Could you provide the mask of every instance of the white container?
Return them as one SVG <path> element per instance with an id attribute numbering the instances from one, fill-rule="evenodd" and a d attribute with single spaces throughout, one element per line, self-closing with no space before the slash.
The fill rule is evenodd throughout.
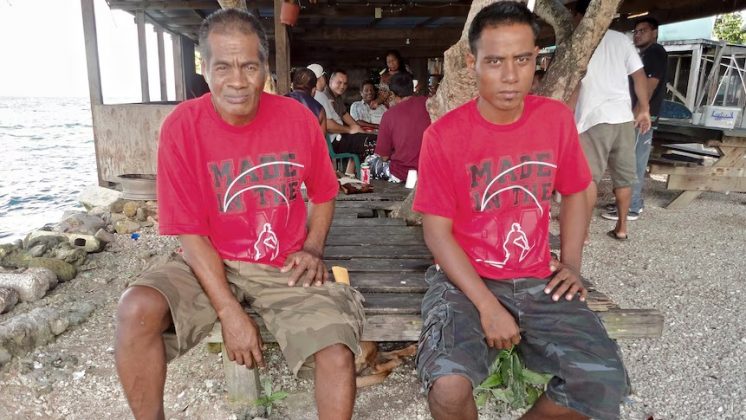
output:
<path id="1" fill-rule="evenodd" d="M 411 189 L 415 187 L 417 180 L 417 171 L 414 169 L 409 169 L 408 172 L 406 181 L 405 186 L 405 188 Z"/>
<path id="2" fill-rule="evenodd" d="M 704 106 L 703 121 L 705 126 L 732 129 L 736 126 L 736 124 L 740 117 L 741 109 L 736 107 L 708 106 Z"/>

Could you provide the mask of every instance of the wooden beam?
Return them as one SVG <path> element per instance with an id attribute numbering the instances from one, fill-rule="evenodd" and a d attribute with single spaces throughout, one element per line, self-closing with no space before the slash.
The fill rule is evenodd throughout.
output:
<path id="1" fill-rule="evenodd" d="M 103 105 L 103 99 L 97 39 L 97 34 L 95 16 L 95 9 L 93 0 L 81 0 L 81 8 L 84 34 L 88 79 L 89 93 L 92 115 L 95 116 L 94 107 Z M 102 167 L 99 162 L 99 142 L 94 129 L 94 147 L 97 165 L 97 169 L 98 185 L 105 186 L 109 184 L 102 178 Z M 94 127 L 96 123 L 94 116 L 93 122 Z"/>
<path id="2" fill-rule="evenodd" d="M 144 11 L 138 11 L 135 15 L 136 19 L 138 39 L 139 61 L 139 70 L 141 85 L 141 90 L 142 102 L 150 102 L 149 89 L 148 69 L 147 64 L 147 49 L 145 29 L 145 15 Z"/>
<path id="3" fill-rule="evenodd" d="M 110 9 L 114 10 L 135 11 L 158 10 L 202 9 L 212 9 L 217 10 L 219 6 L 216 0 L 185 0 L 181 1 L 165 0 L 132 1 L 122 0 L 109 0 L 108 2 Z"/>
<path id="4" fill-rule="evenodd" d="M 164 38 L 163 29 L 159 26 L 155 27 L 157 38 L 158 61 L 159 69 L 160 97 L 161 101 L 168 101 L 167 86 L 167 79 L 165 61 L 165 55 Z"/>
<path id="5" fill-rule="evenodd" d="M 175 100 L 182 101 L 186 99 L 186 88 L 184 66 L 183 61 L 182 36 L 175 33 L 172 37 L 172 47 L 174 71 L 175 93 Z"/>
<path id="6" fill-rule="evenodd" d="M 274 0 L 274 13 L 275 45 L 275 70 L 277 78 L 277 94 L 284 95 L 290 91 L 290 44 L 286 26 L 280 22 L 280 12 L 283 0 Z"/>
<path id="7" fill-rule="evenodd" d="M 310 5 L 303 10 L 303 16 L 313 18 L 319 17 L 330 18 L 363 17 L 375 17 L 375 8 L 381 8 L 381 18 L 398 17 L 462 17 L 466 18 L 470 5 L 468 4 L 453 4 L 435 7 L 422 6 L 401 4 L 394 7 L 386 7 L 372 3 L 368 5 L 338 4 L 331 6 L 328 4 L 319 3 Z"/>
<path id="8" fill-rule="evenodd" d="M 431 42 L 438 40 L 452 43 L 458 40 L 461 34 L 462 28 L 425 28 L 403 29 L 375 28 L 355 29 L 336 27 L 323 27 L 310 29 L 302 32 L 299 28 L 292 32 L 299 35 L 303 41 L 353 42 L 376 42 L 386 40 L 395 40 L 403 42 L 408 38 L 413 42 L 420 40 L 427 40 Z"/>

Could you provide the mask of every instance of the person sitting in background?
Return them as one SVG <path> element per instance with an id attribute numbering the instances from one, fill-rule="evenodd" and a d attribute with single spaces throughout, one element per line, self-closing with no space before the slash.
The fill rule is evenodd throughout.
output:
<path id="1" fill-rule="evenodd" d="M 313 72 L 317 79 L 316 86 L 316 92 L 323 92 L 327 86 L 327 82 L 325 76 L 324 68 L 319 64 L 314 63 L 307 66 L 307 68 Z"/>
<path id="2" fill-rule="evenodd" d="M 384 115 L 381 121 L 375 153 L 384 163 L 383 167 L 389 165 L 389 182 L 401 182 L 405 180 L 410 169 L 417 169 L 423 133 L 430 124 L 431 120 L 426 108 L 427 96 L 414 96 L 412 76 L 406 72 L 400 72 L 391 77 L 389 84 L 393 97 L 393 105 Z"/>
<path id="3" fill-rule="evenodd" d="M 378 96 L 375 100 L 373 105 L 384 104 L 390 106 L 392 98 L 389 86 L 390 78 L 401 70 L 406 71 L 403 59 L 400 53 L 395 50 L 388 50 L 385 55 L 386 68 L 380 73 L 380 81 L 378 87 L 379 91 Z"/>
<path id="4" fill-rule="evenodd" d="M 375 135 L 362 133 L 362 128 L 348 113 L 344 104 L 343 97 L 348 85 L 348 78 L 346 72 L 342 70 L 336 70 L 330 75 L 329 85 L 324 92 L 317 91 L 314 98 L 321 103 L 325 110 L 327 119 L 326 123 L 327 135 L 333 135 L 332 147 L 336 153 L 352 153 L 358 155 L 361 163 L 368 154 L 372 153 L 375 146 Z M 356 171 L 354 163 L 351 159 L 347 164 L 345 173 L 353 177 Z"/>
<path id="5" fill-rule="evenodd" d="M 546 75 L 546 71 L 541 69 L 539 69 L 535 71 L 530 92 L 532 94 L 536 94 L 543 80 L 545 75 Z"/>
<path id="6" fill-rule="evenodd" d="M 292 91 L 285 95 L 298 101 L 311 111 L 317 117 L 323 133 L 326 134 L 326 113 L 321 103 L 314 99 L 315 89 L 316 91 L 317 79 L 315 73 L 311 70 L 307 68 L 301 68 L 294 71 L 292 77 Z"/>
<path id="7" fill-rule="evenodd" d="M 362 100 L 352 103 L 350 110 L 350 114 L 355 121 L 364 128 L 369 127 L 377 129 L 380 123 L 382 117 L 388 108 L 384 105 L 377 105 L 374 109 L 371 105 L 378 93 L 375 84 L 372 80 L 365 80 L 361 86 L 361 91 Z"/>

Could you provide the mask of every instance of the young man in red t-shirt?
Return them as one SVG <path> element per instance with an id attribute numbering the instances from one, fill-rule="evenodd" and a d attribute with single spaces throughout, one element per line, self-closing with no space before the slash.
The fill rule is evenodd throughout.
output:
<path id="1" fill-rule="evenodd" d="M 164 418 L 163 396 L 167 362 L 189 350 L 211 331 L 216 320 L 220 320 L 225 348 L 228 358 L 249 368 L 264 366 L 260 330 L 241 305 L 242 300 L 248 301 L 277 340 L 293 373 L 314 375 L 319 419 L 351 418 L 356 389 L 353 353 L 358 354 L 363 322 L 363 311 L 359 294 L 347 286 L 329 281 L 322 257 L 325 240 L 332 218 L 338 185 L 318 122 L 311 112 L 293 99 L 262 93 L 267 74 L 267 39 L 258 18 L 234 8 L 210 14 L 200 28 L 202 66 L 211 93 L 178 105 L 161 127 L 158 155 L 158 187 L 160 234 L 178 235 L 184 255 L 138 277 L 123 294 L 118 308 L 115 357 L 118 375 L 135 418 Z M 305 185 L 310 202 L 308 219 L 300 185 Z"/>
<path id="2" fill-rule="evenodd" d="M 587 293 L 579 277 L 586 218 L 584 192 L 592 178 L 579 142 L 571 111 L 561 102 L 529 95 L 538 51 L 535 43 L 538 30 L 535 16 L 521 3 L 505 1 L 485 7 L 473 20 L 469 33 L 471 53 L 466 60 L 476 75 L 480 96 L 437 120 L 426 130 L 420 157 L 418 183 L 413 209 L 423 213 L 425 239 L 438 264 L 428 270 L 426 280 L 430 286 L 421 304 L 424 322 L 417 359 L 417 370 L 426 391 L 431 412 L 436 419 L 477 419 L 477 412 L 472 392 L 485 378 L 500 349 L 516 346 L 528 368 L 554 375 L 546 391 L 523 418 L 618 418 L 620 403 L 629 383 L 616 345 L 608 337 L 598 317 L 588 309 L 585 299 Z M 561 262 L 551 260 L 548 244 L 550 199 L 554 189 L 563 195 L 560 224 L 561 238 Z"/>

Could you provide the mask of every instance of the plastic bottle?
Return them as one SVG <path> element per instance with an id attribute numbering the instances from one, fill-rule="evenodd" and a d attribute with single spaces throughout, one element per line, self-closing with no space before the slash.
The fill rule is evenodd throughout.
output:
<path id="1" fill-rule="evenodd" d="M 369 184 L 370 182 L 370 168 L 368 164 L 369 163 L 363 163 L 361 166 L 361 182 L 364 184 Z"/>

